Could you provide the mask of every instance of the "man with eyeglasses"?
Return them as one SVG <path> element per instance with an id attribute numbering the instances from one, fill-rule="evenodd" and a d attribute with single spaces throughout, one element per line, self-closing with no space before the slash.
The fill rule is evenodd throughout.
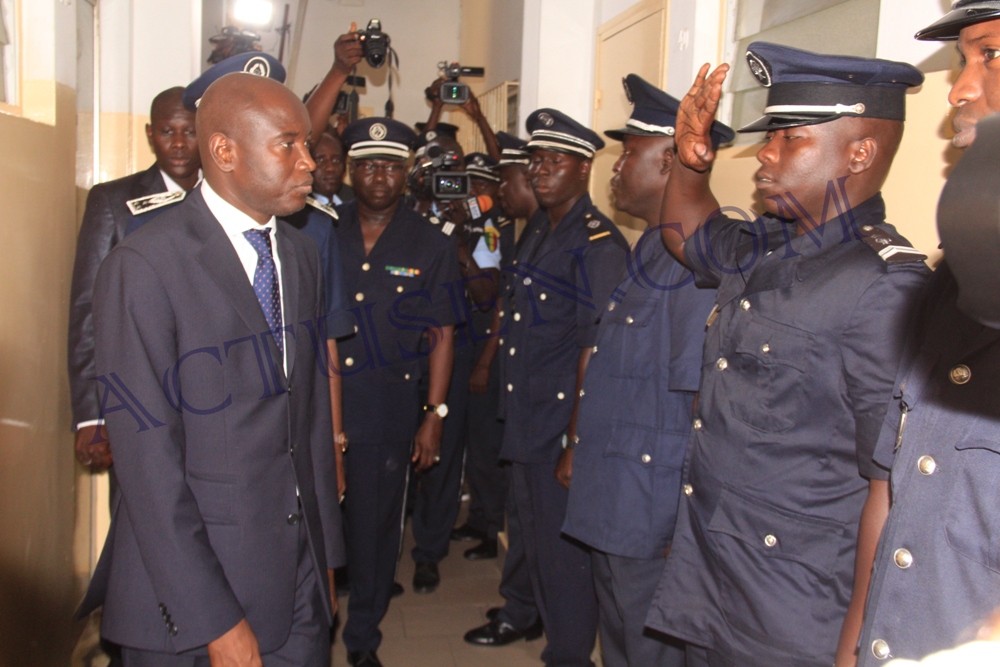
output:
<path id="1" fill-rule="evenodd" d="M 351 123 L 343 132 L 356 199 L 338 208 L 340 244 L 350 309 L 356 320 L 355 334 L 340 341 L 340 372 L 342 376 L 344 428 L 352 444 L 344 455 L 348 492 L 345 504 L 346 534 L 351 585 L 347 623 L 342 634 L 351 666 L 375 667 L 381 665 L 376 653 L 382 637 L 378 627 L 389 605 L 401 536 L 401 517 L 408 469 L 412 460 L 419 472 L 437 465 L 454 353 L 453 332 L 461 311 L 457 312 L 447 291 L 460 281 L 455 243 L 407 206 L 401 204 L 407 177 L 407 162 L 415 133 L 402 123 L 386 118 L 368 118 Z M 428 395 L 421 424 L 418 385 L 421 373 L 420 354 L 428 355 Z M 430 341 L 429 353 L 420 352 L 421 338 L 426 331 Z"/>

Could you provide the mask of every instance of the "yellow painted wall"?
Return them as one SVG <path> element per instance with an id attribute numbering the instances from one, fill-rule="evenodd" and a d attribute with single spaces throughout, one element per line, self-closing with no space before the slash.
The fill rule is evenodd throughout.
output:
<path id="1" fill-rule="evenodd" d="M 935 217 L 938 199 L 948 171 L 958 157 L 958 152 L 950 146 L 949 140 L 952 135 L 950 128 L 951 109 L 947 101 L 952 75 L 950 70 L 928 73 L 924 85 L 907 99 L 907 119 L 903 141 L 883 191 L 886 200 L 888 220 L 922 252 L 928 255 L 930 264 L 934 265 L 941 257 Z M 755 203 L 752 178 L 759 165 L 755 157 L 759 145 L 728 148 L 721 151 L 712 175 L 712 187 L 721 205 L 761 211 L 759 204 Z"/>
<path id="2" fill-rule="evenodd" d="M 45 124 L 14 116 L 0 115 L 0 146 L 4 146 L 0 169 L 0 209 L 3 213 L 4 259 L 0 263 L 0 353 L 0 667 L 68 664 L 76 629 L 69 619 L 81 590 L 73 566 L 75 462 L 73 458 L 65 348 L 69 290 L 77 225 L 77 194 L 75 186 L 75 94 L 71 89 L 54 84 L 54 124 Z"/>

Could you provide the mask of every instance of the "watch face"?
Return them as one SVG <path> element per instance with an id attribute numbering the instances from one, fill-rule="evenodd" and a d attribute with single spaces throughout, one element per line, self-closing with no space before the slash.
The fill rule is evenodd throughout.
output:
<path id="1" fill-rule="evenodd" d="M 441 418 L 445 418 L 448 414 L 448 406 L 443 403 L 438 405 L 435 411 Z"/>

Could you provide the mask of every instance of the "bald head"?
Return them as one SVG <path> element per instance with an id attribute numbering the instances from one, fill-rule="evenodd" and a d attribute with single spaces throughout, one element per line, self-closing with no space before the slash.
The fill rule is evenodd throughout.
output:
<path id="1" fill-rule="evenodd" d="M 186 109 L 183 104 L 183 99 L 184 87 L 173 87 L 160 92 L 153 100 L 151 104 L 150 115 L 151 119 L 161 118 L 172 114 L 177 111 Z"/>
<path id="2" fill-rule="evenodd" d="M 157 167 L 185 190 L 189 190 L 197 183 L 200 161 L 195 128 L 195 114 L 183 106 L 182 99 L 184 88 L 176 87 L 161 92 L 153 99 L 150 112 L 150 121 L 146 126 L 147 140 L 156 157 Z"/>
<path id="3" fill-rule="evenodd" d="M 197 115 L 199 146 L 204 159 L 205 178 L 214 190 L 230 203 L 260 222 L 265 222 L 272 216 L 286 216 L 302 208 L 312 185 L 311 172 L 315 167 L 308 150 L 311 126 L 305 107 L 288 88 L 274 80 L 245 73 L 233 73 L 220 78 L 209 87 L 201 99 Z"/>

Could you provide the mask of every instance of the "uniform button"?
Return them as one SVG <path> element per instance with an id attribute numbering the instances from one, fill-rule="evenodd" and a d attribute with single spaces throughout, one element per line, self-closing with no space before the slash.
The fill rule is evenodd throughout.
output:
<path id="1" fill-rule="evenodd" d="M 364 300 L 364 294 L 360 292 L 355 295 L 355 297 L 356 301 L 360 302 Z"/>
<path id="2" fill-rule="evenodd" d="M 609 312 L 614 310 L 616 306 L 616 304 L 615 303 L 611 303 L 610 305 L 609 303 L 608 310 Z"/>
<path id="3" fill-rule="evenodd" d="M 683 487 L 683 491 L 686 496 L 691 496 L 693 493 L 693 486 L 690 484 L 685 484 Z"/>
<path id="4" fill-rule="evenodd" d="M 361 267 L 363 271 L 369 271 L 370 269 L 371 268 L 369 263 L 365 262 L 366 263 L 363 263 Z"/>
<path id="5" fill-rule="evenodd" d="M 504 339 L 502 338 L 500 338 L 498 342 L 499 342 L 500 345 L 503 345 L 504 343 Z"/>
<path id="6" fill-rule="evenodd" d="M 740 303 L 740 307 L 743 311 L 747 311 L 751 309 L 751 304 L 749 300 L 747 299 L 743 299 Z"/>
<path id="7" fill-rule="evenodd" d="M 515 313 L 513 317 L 514 321 L 518 322 L 521 320 L 521 316 L 520 313 Z"/>
<path id="8" fill-rule="evenodd" d="M 932 475 L 936 470 L 936 461 L 930 456 L 921 456 L 917 462 L 917 466 L 920 473 L 926 476 Z"/>
<path id="9" fill-rule="evenodd" d="M 763 344 L 761 348 L 761 352 L 764 354 L 768 354 L 769 353 L 771 349 L 769 344 L 765 343 L 766 344 Z"/>
<path id="10" fill-rule="evenodd" d="M 882 639 L 877 639 L 872 642 L 871 649 L 873 656 L 880 660 L 884 660 L 890 657 L 890 648 L 887 642 Z"/>
<path id="11" fill-rule="evenodd" d="M 354 364 L 354 360 L 352 357 L 348 357 L 344 360 L 344 364 L 349 367 L 353 366 Z"/>
<path id="12" fill-rule="evenodd" d="M 564 400 L 565 398 L 565 394 L 562 392 L 558 392 L 557 395 L 558 400 Z"/>
<path id="13" fill-rule="evenodd" d="M 530 277 L 528 277 L 523 280 L 523 285 L 528 286 L 532 285 L 532 281 Z"/>
<path id="14" fill-rule="evenodd" d="M 514 347 L 510 348 L 509 353 L 510 356 L 514 356 L 516 352 L 516 348 L 512 348 Z"/>
<path id="15" fill-rule="evenodd" d="M 507 390 L 508 392 L 512 392 L 513 390 L 513 386 L 512 384 L 508 384 L 507 386 Z"/>
<path id="16" fill-rule="evenodd" d="M 777 538 L 773 534 L 769 534 L 764 537 L 764 543 L 766 547 L 770 548 L 774 547 L 777 543 Z"/>
<path id="17" fill-rule="evenodd" d="M 166 613 L 166 608 L 165 604 L 161 603 L 160 603 L 158 607 L 161 612 L 161 614 L 165 615 Z"/>
<path id="18" fill-rule="evenodd" d="M 491 328 L 488 328 L 484 330 L 487 335 L 491 334 Z"/>
<path id="19" fill-rule="evenodd" d="M 296 525 L 300 519 L 299 515 L 297 513 L 288 515 L 287 520 L 288 525 Z"/>
<path id="20" fill-rule="evenodd" d="M 357 334 L 359 330 L 359 328 L 356 324 L 354 327 L 354 333 Z"/>
<path id="21" fill-rule="evenodd" d="M 582 388 L 579 392 L 579 396 L 581 397 L 585 396 L 585 390 L 583 389 Z"/>
<path id="22" fill-rule="evenodd" d="M 627 316 L 625 319 L 626 324 L 633 324 L 634 322 L 634 318 L 631 316 Z"/>
<path id="23" fill-rule="evenodd" d="M 720 358 L 716 364 L 717 369 L 721 371 L 728 368 L 728 361 L 724 358 Z"/>
<path id="24" fill-rule="evenodd" d="M 169 633 L 172 637 L 177 635 L 179 631 L 176 625 L 172 624 L 171 625 L 169 629 Z"/>
<path id="25" fill-rule="evenodd" d="M 870 225 L 866 225 L 862 227 L 862 231 L 869 232 L 873 231 L 874 227 Z"/>
<path id="26" fill-rule="evenodd" d="M 697 431 L 702 429 L 703 425 L 703 423 L 701 419 L 696 418 L 693 422 L 692 425 L 693 430 Z"/>
<path id="27" fill-rule="evenodd" d="M 406 380 L 410 380 L 411 376 L 408 373 L 404 375 L 404 379 Z"/>
<path id="28" fill-rule="evenodd" d="M 951 382 L 957 385 L 963 385 L 969 382 L 971 378 L 971 371 L 967 365 L 958 365 L 951 369 L 949 375 Z"/>
<path id="29" fill-rule="evenodd" d="M 400 286 L 397 286 L 396 291 L 397 293 L 401 293 L 405 290 L 404 289 L 402 285 L 398 285 Z"/>
<path id="30" fill-rule="evenodd" d="M 596 354 L 598 350 L 598 346 L 595 345 L 592 350 L 592 354 Z"/>
<path id="31" fill-rule="evenodd" d="M 913 558 L 911 552 L 904 548 L 895 550 L 894 555 L 894 561 L 897 567 L 901 569 L 908 569 L 913 563 Z"/>
<path id="32" fill-rule="evenodd" d="M 642 462 L 649 464 L 651 460 L 651 456 L 648 454 L 643 454 L 641 457 Z"/>
<path id="33" fill-rule="evenodd" d="M 545 293 L 541 293 L 539 297 L 540 299 L 540 300 L 544 301 L 547 300 L 547 294 Z"/>

